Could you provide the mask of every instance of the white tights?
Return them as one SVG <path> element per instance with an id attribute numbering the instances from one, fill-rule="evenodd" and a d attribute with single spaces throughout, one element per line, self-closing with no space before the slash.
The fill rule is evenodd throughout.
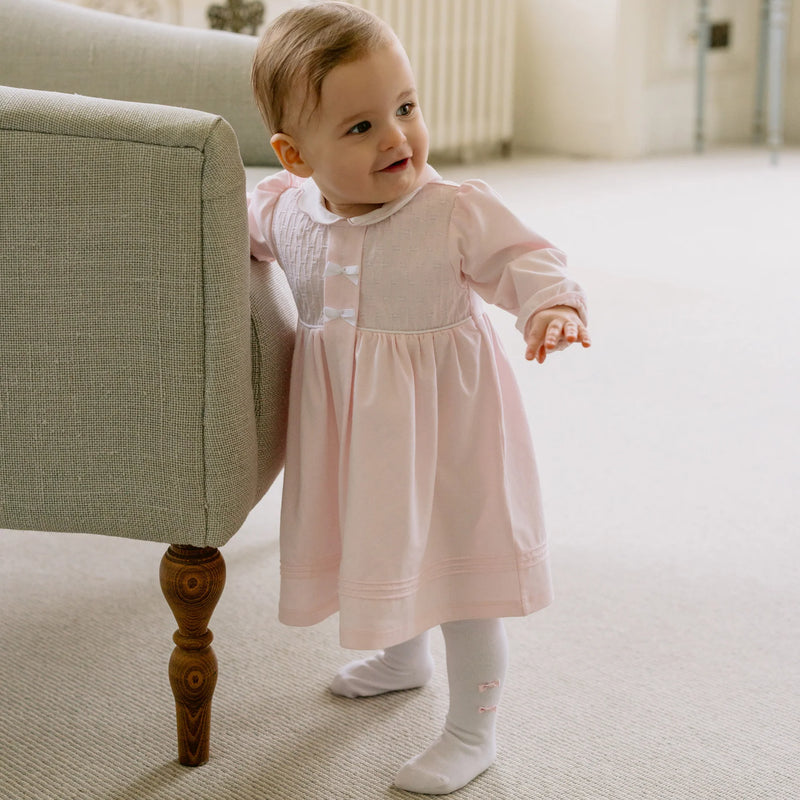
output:
<path id="1" fill-rule="evenodd" d="M 495 729 L 496 712 L 507 668 L 507 641 L 502 621 L 498 619 L 450 622 L 441 625 L 445 641 L 450 695 L 448 712 L 442 734 L 430 747 L 404 765 L 396 775 L 395 786 L 408 791 L 427 794 L 447 794 L 463 787 L 492 764 L 496 756 Z M 425 685 L 432 675 L 433 664 L 428 647 L 428 632 L 375 656 L 349 664 L 340 671 L 330 687 L 334 693 L 349 697 L 367 696 Z"/>
<path id="2" fill-rule="evenodd" d="M 388 648 L 381 653 L 364 660 L 354 661 L 343 667 L 334 678 L 330 686 L 331 691 L 335 694 L 351 698 L 372 696 L 388 692 L 422 687 L 431 679 L 434 669 L 434 663 L 429 651 L 429 631 L 422 634 L 404 643 Z"/>

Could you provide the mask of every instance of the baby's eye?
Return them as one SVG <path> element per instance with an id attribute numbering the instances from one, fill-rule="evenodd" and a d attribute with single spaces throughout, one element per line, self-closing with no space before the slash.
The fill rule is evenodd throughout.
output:
<path id="1" fill-rule="evenodd" d="M 367 121 L 362 121 L 353 126 L 353 127 L 346 132 L 349 134 L 361 134 L 367 132 L 371 127 L 371 123 Z"/>
<path id="2" fill-rule="evenodd" d="M 410 102 L 402 104 L 397 110 L 396 116 L 406 116 L 410 115 L 413 111 L 415 107 L 415 103 Z"/>

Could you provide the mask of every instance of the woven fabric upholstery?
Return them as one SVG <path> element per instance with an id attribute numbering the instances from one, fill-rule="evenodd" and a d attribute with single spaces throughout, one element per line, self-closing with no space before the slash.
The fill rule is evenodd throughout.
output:
<path id="1" fill-rule="evenodd" d="M 11 86 L 200 109 L 224 117 L 235 130 L 244 163 L 254 165 L 277 164 L 250 90 L 250 67 L 257 40 L 251 36 L 161 24 L 83 8 L 54 0 L 1 0 L 0 5 L 0 84 Z"/>
<path id="2" fill-rule="evenodd" d="M 272 361 L 251 368 L 250 268 L 244 195 L 244 174 L 234 133 L 223 119 L 198 111 L 5 88 L 0 92 L 0 527 L 94 533 L 201 546 L 219 546 L 231 537 L 280 467 L 293 324 L 291 301 L 275 276 L 256 293 L 259 334 Z M 255 374 L 268 422 L 259 443 L 251 380 Z"/>

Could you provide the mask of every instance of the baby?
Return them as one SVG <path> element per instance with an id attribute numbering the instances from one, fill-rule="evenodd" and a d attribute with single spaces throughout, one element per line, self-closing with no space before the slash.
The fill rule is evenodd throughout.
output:
<path id="1" fill-rule="evenodd" d="M 283 171 L 261 182 L 248 199 L 251 252 L 258 260 L 279 262 L 286 274 L 300 314 L 292 372 L 281 528 L 281 620 L 288 625 L 312 625 L 338 611 L 341 643 L 347 648 L 380 652 L 343 667 L 330 686 L 336 695 L 359 697 L 419 687 L 430 680 L 434 668 L 429 649 L 429 630 L 440 625 L 445 641 L 450 698 L 442 736 L 398 771 L 395 786 L 413 792 L 445 795 L 469 783 L 496 760 L 495 721 L 506 672 L 507 646 L 502 617 L 528 615 L 551 602 L 551 585 L 537 474 L 523 404 L 509 363 L 485 312 L 484 300 L 516 314 L 529 359 L 544 362 L 548 354 L 576 342 L 589 347 L 583 292 L 565 275 L 563 254 L 513 216 L 483 182 L 449 183 L 428 166 L 428 137 L 407 55 L 391 29 L 374 15 L 347 3 L 323 2 L 284 13 L 270 26 L 259 44 L 252 71 L 254 91 Z"/>

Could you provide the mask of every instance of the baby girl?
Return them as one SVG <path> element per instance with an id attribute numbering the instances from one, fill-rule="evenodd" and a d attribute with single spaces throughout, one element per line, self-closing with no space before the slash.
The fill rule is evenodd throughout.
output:
<path id="1" fill-rule="evenodd" d="M 393 30 L 374 15 L 344 2 L 306 5 L 281 15 L 262 37 L 253 66 L 253 88 L 283 171 L 261 182 L 248 199 L 251 250 L 255 259 L 279 262 L 287 276 L 299 314 L 292 374 L 281 530 L 281 620 L 288 625 L 312 625 L 338 611 L 342 646 L 379 653 L 343 666 L 330 687 L 338 696 L 359 697 L 420 687 L 430 680 L 434 667 L 429 649 L 429 630 L 441 625 L 446 649 L 449 709 L 440 738 L 398 770 L 395 786 L 418 793 L 447 794 L 467 784 L 496 761 L 495 724 L 508 661 L 503 617 L 528 615 L 551 602 L 551 585 L 536 468 L 523 403 L 508 360 L 486 314 L 485 301 L 515 314 L 531 360 L 544 362 L 548 354 L 574 343 L 589 347 L 583 291 L 565 273 L 564 255 L 513 215 L 483 182 L 449 183 L 428 165 L 428 136 L 408 59 Z"/>

